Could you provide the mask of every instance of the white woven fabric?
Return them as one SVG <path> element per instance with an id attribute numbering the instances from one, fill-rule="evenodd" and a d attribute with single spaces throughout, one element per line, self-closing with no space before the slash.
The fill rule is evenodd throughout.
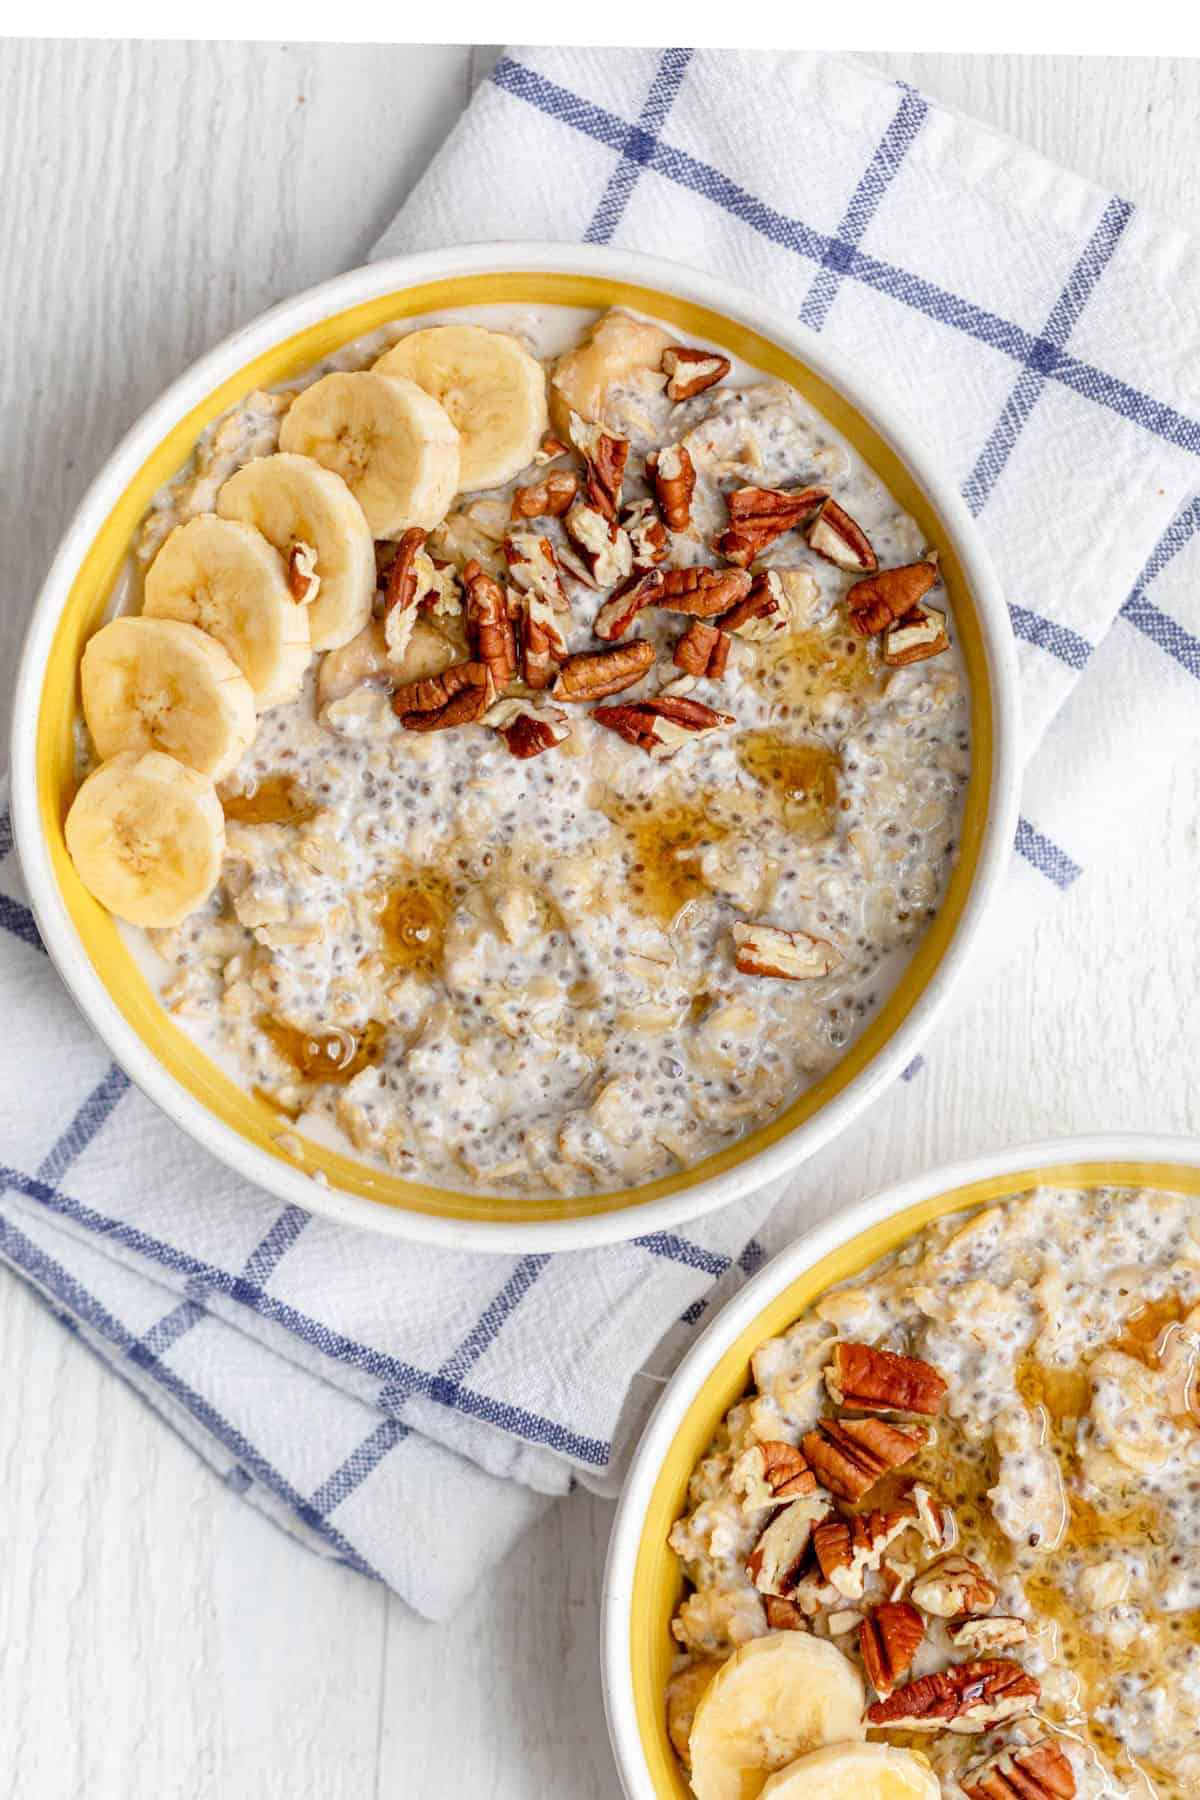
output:
<path id="1" fill-rule="evenodd" d="M 823 333 L 921 426 L 931 450 L 961 485 L 1005 581 L 1022 665 L 1029 763 L 1009 895 L 989 951 L 999 957 L 1039 908 L 1064 904 L 1086 866 L 1113 852 L 1123 816 L 1200 722 L 1200 260 L 1193 242 L 1005 139 L 845 60 L 716 52 L 537 50 L 506 55 L 377 249 L 380 255 L 465 240 L 529 237 L 609 242 L 697 263 L 768 297 Z M 450 1255 L 359 1237 L 250 1191 L 186 1140 L 130 1086 L 76 1015 L 37 941 L 0 819 L 0 966 L 9 1017 L 0 1047 L 0 1254 L 234 1484 L 316 1548 L 382 1579 L 429 1616 L 444 1616 L 572 1477 L 611 1487 L 630 1426 L 655 1388 L 638 1371 L 668 1367 L 714 1297 L 821 1209 L 801 1176 L 686 1231 L 554 1259 Z"/>

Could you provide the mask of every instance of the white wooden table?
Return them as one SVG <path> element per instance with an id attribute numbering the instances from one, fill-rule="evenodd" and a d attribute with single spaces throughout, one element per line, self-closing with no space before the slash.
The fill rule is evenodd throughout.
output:
<path id="1" fill-rule="evenodd" d="M 355 1800 L 361 1797 L 616 1800 L 598 1687 L 598 1593 L 610 1508 L 581 1494 L 559 1507 L 454 1624 L 432 1629 L 364 1580 L 306 1554 L 217 1481 L 11 1279 L 0 1281 L 0 1697 L 0 1791 L 23 1800 Z M 489 53 L 456 48 L 28 43 L 0 41 L 0 667 L 8 669 L 55 539 L 95 467 L 138 413 L 198 352 L 281 296 L 360 260 L 454 121 Z M 1195 994 L 1200 963 L 1192 897 L 1200 884 L 1200 779 L 1190 766 L 1149 794 L 1128 858 L 1086 880 L 992 992 L 972 1002 L 937 1039 L 915 1135 L 911 1105 L 823 1157 L 830 1184 L 847 1197 L 934 1160 L 1036 1135 L 1114 1126 L 1200 1131 L 1200 1107 L 1179 996 Z M 1200 140 L 1200 62 L 888 54 L 869 59 L 1132 198 L 1200 230 L 1194 171 Z"/>

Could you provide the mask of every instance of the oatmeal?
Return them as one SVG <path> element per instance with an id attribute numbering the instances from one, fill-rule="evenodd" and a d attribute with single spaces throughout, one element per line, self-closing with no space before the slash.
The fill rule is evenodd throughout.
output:
<path id="1" fill-rule="evenodd" d="M 1161 1192 L 1041 1190 L 934 1225 L 851 1283 L 831 1291 L 790 1329 L 754 1353 L 751 1390 L 729 1413 L 690 1481 L 689 1508 L 670 1533 L 690 1586 L 672 1624 L 683 1657 L 667 1698 L 675 1745 L 686 1765 L 698 1692 L 749 1645 L 792 1632 L 836 1646 L 863 1683 L 862 1728 L 928 1758 L 944 1796 L 972 1800 L 1056 1800 L 1154 1794 L 1165 1800 L 1200 1792 L 1200 1210 L 1194 1200 Z M 710 1792 L 707 1770 L 692 1768 L 697 1794 Z"/>
<path id="2" fill-rule="evenodd" d="M 85 657 L 81 774 L 96 764 L 96 717 L 115 720 L 104 754 L 127 758 L 68 825 L 83 879 L 120 917 L 165 1007 L 211 1056 L 308 1138 L 437 1185 L 512 1194 L 581 1193 L 643 1183 L 686 1167 L 768 1121 L 832 1068 L 887 997 L 940 905 L 955 858 L 971 753 L 966 685 L 932 546 L 851 448 L 790 388 L 634 314 L 481 307 L 375 332 L 279 392 L 256 392 L 214 425 L 148 513 L 120 602 L 141 653 L 98 632 Z"/>

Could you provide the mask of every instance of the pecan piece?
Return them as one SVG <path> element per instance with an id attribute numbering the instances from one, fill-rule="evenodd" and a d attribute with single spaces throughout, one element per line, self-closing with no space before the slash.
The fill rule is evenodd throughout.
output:
<path id="1" fill-rule="evenodd" d="M 666 394 L 671 401 L 678 403 L 692 398 L 716 384 L 729 374 L 732 365 L 730 359 L 719 353 L 694 347 L 670 346 L 663 351 L 660 367 L 663 374 L 667 376 Z"/>
<path id="2" fill-rule="evenodd" d="M 930 558 L 915 563 L 878 572 L 852 585 L 846 597 L 852 628 L 860 636 L 876 635 L 914 609 L 937 580 L 937 564 Z"/>
<path id="3" fill-rule="evenodd" d="M 554 747 L 570 735 L 570 726 L 565 713 L 554 707 L 538 708 L 529 701 L 517 698 L 506 698 L 498 701 L 483 714 L 479 722 L 496 730 L 504 739 L 511 755 L 525 761 Z"/>
<path id="4" fill-rule="evenodd" d="M 959 1779 L 966 1800 L 1072 1800 L 1076 1792 L 1076 1782 L 1069 1760 L 1058 1742 L 1044 1738 L 1032 1744 L 1007 1747 L 967 1769 Z"/>
<path id="5" fill-rule="evenodd" d="M 756 576 L 749 591 L 726 612 L 714 621 L 723 632 L 739 635 L 751 641 L 758 641 L 771 637 L 777 631 L 787 629 L 791 622 L 791 612 L 784 583 L 778 571 L 768 570 Z"/>
<path id="6" fill-rule="evenodd" d="M 751 576 L 740 570 L 703 567 L 673 568 L 664 572 L 664 584 L 661 597 L 653 603 L 666 609 L 706 618 L 725 613 L 749 593 L 753 584 Z"/>
<path id="7" fill-rule="evenodd" d="M 949 1384 L 930 1363 L 857 1342 L 838 1342 L 825 1373 L 826 1386 L 836 1405 L 863 1412 L 908 1412 L 934 1416 L 939 1410 Z"/>
<path id="8" fill-rule="evenodd" d="M 589 504 L 611 524 L 615 525 L 620 507 L 624 474 L 630 448 L 628 440 L 607 431 L 600 425 L 585 420 L 573 411 L 570 417 L 570 432 L 573 443 L 586 460 L 585 486 Z"/>
<path id="9" fill-rule="evenodd" d="M 746 1563 L 746 1573 L 760 1593 L 786 1598 L 791 1597 L 806 1572 L 814 1528 L 828 1513 L 828 1504 L 819 1499 L 808 1497 L 793 1500 L 774 1517 L 761 1534 Z"/>
<path id="10" fill-rule="evenodd" d="M 955 1647 L 976 1655 L 985 1652 L 1010 1648 L 1027 1640 L 1028 1632 L 1025 1621 L 1014 1615 L 994 1615 L 968 1617 L 948 1627 L 948 1636 Z"/>
<path id="11" fill-rule="evenodd" d="M 741 1497 L 743 1511 L 749 1513 L 794 1497 L 811 1494 L 816 1490 L 816 1480 L 798 1448 L 781 1440 L 768 1440 L 754 1445 L 740 1456 L 734 1464 L 730 1478 L 733 1492 Z"/>
<path id="12" fill-rule="evenodd" d="M 568 646 L 553 605 L 535 590 L 531 589 L 519 595 L 521 664 L 526 685 L 538 691 L 547 687 L 556 669 L 568 656 Z"/>
<path id="13" fill-rule="evenodd" d="M 724 674 L 729 657 L 730 638 L 715 625 L 698 618 L 694 618 L 676 644 L 673 655 L 673 664 L 687 674 L 717 680 Z"/>
<path id="14" fill-rule="evenodd" d="M 416 558 L 425 543 L 426 533 L 419 528 L 412 528 L 404 533 L 399 540 L 386 579 L 384 606 L 384 634 L 389 660 L 401 662 L 407 651 L 417 614 L 418 582 Z"/>
<path id="15" fill-rule="evenodd" d="M 884 1553 L 896 1539 L 909 1529 L 912 1522 L 911 1513 L 902 1508 L 885 1512 L 875 1511 L 828 1519 L 818 1527 L 814 1535 L 814 1549 L 823 1578 L 848 1600 L 863 1598 L 866 1574 L 879 1571 Z"/>
<path id="16" fill-rule="evenodd" d="M 997 1589 L 984 1572 L 972 1559 L 956 1552 L 943 1555 L 928 1566 L 912 1586 L 911 1597 L 927 1614 L 949 1619 L 963 1614 L 985 1612 L 994 1606 L 997 1598 Z"/>
<path id="17" fill-rule="evenodd" d="M 579 487 L 579 478 L 573 470 L 559 470 L 551 472 L 535 483 L 516 489 L 513 496 L 511 514 L 512 520 L 526 520 L 546 516 L 561 517 L 576 498 Z"/>
<path id="18" fill-rule="evenodd" d="M 542 466 L 569 453 L 569 446 L 553 435 L 548 435 L 542 442 L 539 448 L 534 454 L 533 461 L 535 465 Z"/>
<path id="19" fill-rule="evenodd" d="M 599 652 L 584 652 L 569 656 L 563 661 L 553 691 L 556 700 L 569 702 L 579 702 L 599 699 L 619 692 L 637 683 L 647 672 L 655 660 L 654 646 L 645 639 L 636 639 L 630 643 Z"/>
<path id="20" fill-rule="evenodd" d="M 515 675 L 517 667 L 516 639 L 504 592 L 499 583 L 485 573 L 476 561 L 470 560 L 463 570 L 463 580 L 466 591 L 466 626 L 468 639 L 474 658 L 486 664 L 497 689 L 503 689 Z"/>
<path id="21" fill-rule="evenodd" d="M 782 534 L 805 523 L 829 499 L 828 490 L 817 485 L 797 491 L 744 486 L 725 495 L 728 525 L 715 542 L 716 552 L 738 567 L 745 568 Z"/>
<path id="22" fill-rule="evenodd" d="M 843 569 L 862 574 L 873 573 L 878 567 L 878 560 L 867 535 L 852 517 L 833 500 L 828 499 L 806 533 L 809 546 L 817 555 Z"/>
<path id="23" fill-rule="evenodd" d="M 919 602 L 884 632 L 884 663 L 894 667 L 904 666 L 942 654 L 949 648 L 945 613 Z"/>
<path id="24" fill-rule="evenodd" d="M 840 954 L 832 944 L 802 931 L 790 931 L 766 924 L 735 921 L 732 927 L 737 970 L 744 974 L 791 980 L 815 979 L 828 974 L 841 960 Z"/>
<path id="25" fill-rule="evenodd" d="M 553 546 L 548 538 L 532 530 L 510 532 L 504 539 L 503 548 L 513 583 L 523 593 L 535 593 L 559 612 L 569 612 L 569 604 L 563 587 Z"/>
<path id="26" fill-rule="evenodd" d="M 488 666 L 481 662 L 467 662 L 452 665 L 438 676 L 414 682 L 396 689 L 392 697 L 392 707 L 406 730 L 432 731 L 478 721 L 495 698 L 494 687 Z"/>
<path id="27" fill-rule="evenodd" d="M 825 1417 L 802 1440 L 802 1450 L 818 1481 L 836 1495 L 852 1502 L 860 1500 L 883 1475 L 908 1463 L 928 1442 L 927 1429 L 919 1425 L 901 1427 L 877 1418 L 844 1421 Z"/>
<path id="28" fill-rule="evenodd" d="M 656 498 L 667 526 L 674 532 L 686 532 L 691 520 L 691 506 L 696 480 L 695 468 L 689 452 L 683 443 L 677 443 L 646 455 L 645 466 L 647 477 L 652 482 Z"/>
<path id="29" fill-rule="evenodd" d="M 626 504 L 621 513 L 621 524 L 631 543 L 634 573 L 638 574 L 660 563 L 665 559 L 668 549 L 667 531 L 654 500 L 649 495 Z"/>
<path id="30" fill-rule="evenodd" d="M 916 1608 L 906 1601 L 880 1603 L 859 1627 L 859 1646 L 866 1672 L 879 1697 L 885 1699 L 890 1696 L 898 1683 L 909 1671 L 924 1637 L 924 1625 Z"/>
<path id="31" fill-rule="evenodd" d="M 698 738 L 736 724 L 733 716 L 721 713 L 689 698 L 660 695 L 654 699 L 611 707 L 598 707 L 593 714 L 593 719 L 657 758 L 669 757 L 682 746 Z"/>
<path id="32" fill-rule="evenodd" d="M 593 633 L 606 641 L 612 641 L 622 636 L 645 607 L 658 603 L 665 590 L 666 574 L 660 569 L 652 568 L 639 575 L 635 574 L 618 588 L 600 607 L 593 621 Z"/>
<path id="33" fill-rule="evenodd" d="M 313 547 L 301 540 L 292 544 L 288 559 L 287 584 L 292 598 L 298 605 L 308 605 L 315 601 L 320 587 L 320 577 L 317 571 L 317 554 Z"/>
<path id="34" fill-rule="evenodd" d="M 784 1630 L 802 1630 L 807 1628 L 805 1616 L 801 1609 L 793 1600 L 772 1596 L 764 1596 L 764 1610 L 768 1627 L 771 1631 Z"/>
<path id="35" fill-rule="evenodd" d="M 630 576 L 633 566 L 633 550 L 628 536 L 614 518 L 610 520 L 599 508 L 579 499 L 569 509 L 563 522 L 574 549 L 573 553 L 564 554 L 564 563 L 576 577 L 590 587 L 611 588 Z"/>
<path id="36" fill-rule="evenodd" d="M 868 1707 L 866 1721 L 871 1726 L 912 1731 L 943 1730 L 966 1734 L 983 1733 L 1001 1722 L 1033 1712 L 1040 1697 L 1040 1684 L 1017 1664 L 1002 1658 L 965 1663 L 916 1679 Z"/>

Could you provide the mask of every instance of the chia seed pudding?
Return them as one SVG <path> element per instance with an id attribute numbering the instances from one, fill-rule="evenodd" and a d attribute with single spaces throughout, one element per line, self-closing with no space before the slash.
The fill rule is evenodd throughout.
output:
<path id="1" fill-rule="evenodd" d="M 772 1119 L 835 1066 L 891 992 L 941 903 L 956 856 L 971 750 L 966 683 L 943 590 L 863 626 L 852 593 L 871 569 L 937 581 L 936 550 L 849 445 L 790 387 L 701 346 L 670 376 L 671 330 L 645 318 L 553 308 L 469 308 L 383 328 L 275 392 L 255 392 L 204 433 L 185 471 L 154 498 L 120 603 L 136 612 L 147 570 L 174 530 L 214 509 L 230 476 L 278 450 L 295 398 L 332 373 L 366 370 L 416 331 L 463 323 L 514 336 L 546 371 L 549 439 L 517 476 L 456 498 L 426 533 L 418 623 L 393 637 L 398 532 L 376 532 L 376 617 L 352 642 L 313 657 L 295 697 L 259 712 L 254 741 L 217 787 L 226 819 L 217 885 L 183 921 L 161 930 L 123 927 L 173 1018 L 245 1087 L 279 1111 L 282 1130 L 442 1187 L 510 1195 L 583 1194 L 645 1183 L 690 1166 Z M 546 544 L 562 600 L 556 661 L 643 641 L 654 663 L 597 714 L 564 693 L 563 669 L 539 717 L 556 719 L 549 754 L 518 754 L 501 728 L 502 707 L 449 730 L 415 728 L 393 691 L 480 655 L 463 600 L 470 578 L 493 577 L 521 613 L 521 543 Z M 593 633 L 600 608 L 656 566 L 744 573 L 759 595 L 769 571 L 776 612 L 747 628 L 651 603 L 609 644 Z M 775 535 L 734 540 L 733 492 L 816 495 L 809 514 Z M 523 493 L 556 474 L 575 484 L 572 511 L 521 513 Z M 701 647 L 722 638 L 723 674 L 672 663 L 686 626 Z M 601 439 L 629 445 L 611 520 L 600 476 Z M 683 513 L 663 486 L 682 445 L 695 482 Z M 915 622 L 939 643 L 892 657 Z M 721 375 L 692 393 L 686 376 L 708 359 Z M 518 668 L 503 693 L 540 705 Z M 639 711 L 662 694 L 685 705 Z M 836 514 L 849 536 L 829 549 Z"/>
<path id="2" fill-rule="evenodd" d="M 1200 1208 L 1195 1200 L 1158 1190 L 1037 1190 L 973 1214 L 938 1221 L 852 1282 L 832 1290 L 786 1332 L 754 1352 L 750 1390 L 730 1411 L 691 1478 L 687 1511 L 669 1535 L 689 1584 L 671 1627 L 681 1653 L 667 1701 L 672 1739 L 686 1765 L 693 1719 L 710 1680 L 741 1647 L 785 1630 L 833 1643 L 864 1679 L 864 1722 L 872 1738 L 922 1752 L 947 1798 L 1152 1795 L 1169 1800 L 1200 1792 Z M 762 1534 L 792 1506 L 808 1507 L 815 1520 L 856 1518 L 877 1544 L 850 1570 L 817 1536 L 791 1535 L 791 1568 L 761 1557 Z M 920 1446 L 888 1450 L 853 1501 L 841 1487 L 825 1420 L 874 1431 L 890 1411 Z M 976 1689 L 953 1689 L 954 1669 L 998 1661 L 992 1687 L 1018 1699 L 986 1711 Z M 914 1368 L 898 1359 L 918 1359 L 933 1399 L 913 1426 Z M 905 1642 L 906 1663 L 878 1674 L 889 1628 Z M 973 1570 L 967 1591 L 946 1578 L 965 1558 Z M 846 1358 L 869 1372 L 847 1393 Z M 769 1445 L 774 1482 L 763 1485 L 764 1445 Z M 802 1499 L 778 1500 L 781 1476 Z"/>

